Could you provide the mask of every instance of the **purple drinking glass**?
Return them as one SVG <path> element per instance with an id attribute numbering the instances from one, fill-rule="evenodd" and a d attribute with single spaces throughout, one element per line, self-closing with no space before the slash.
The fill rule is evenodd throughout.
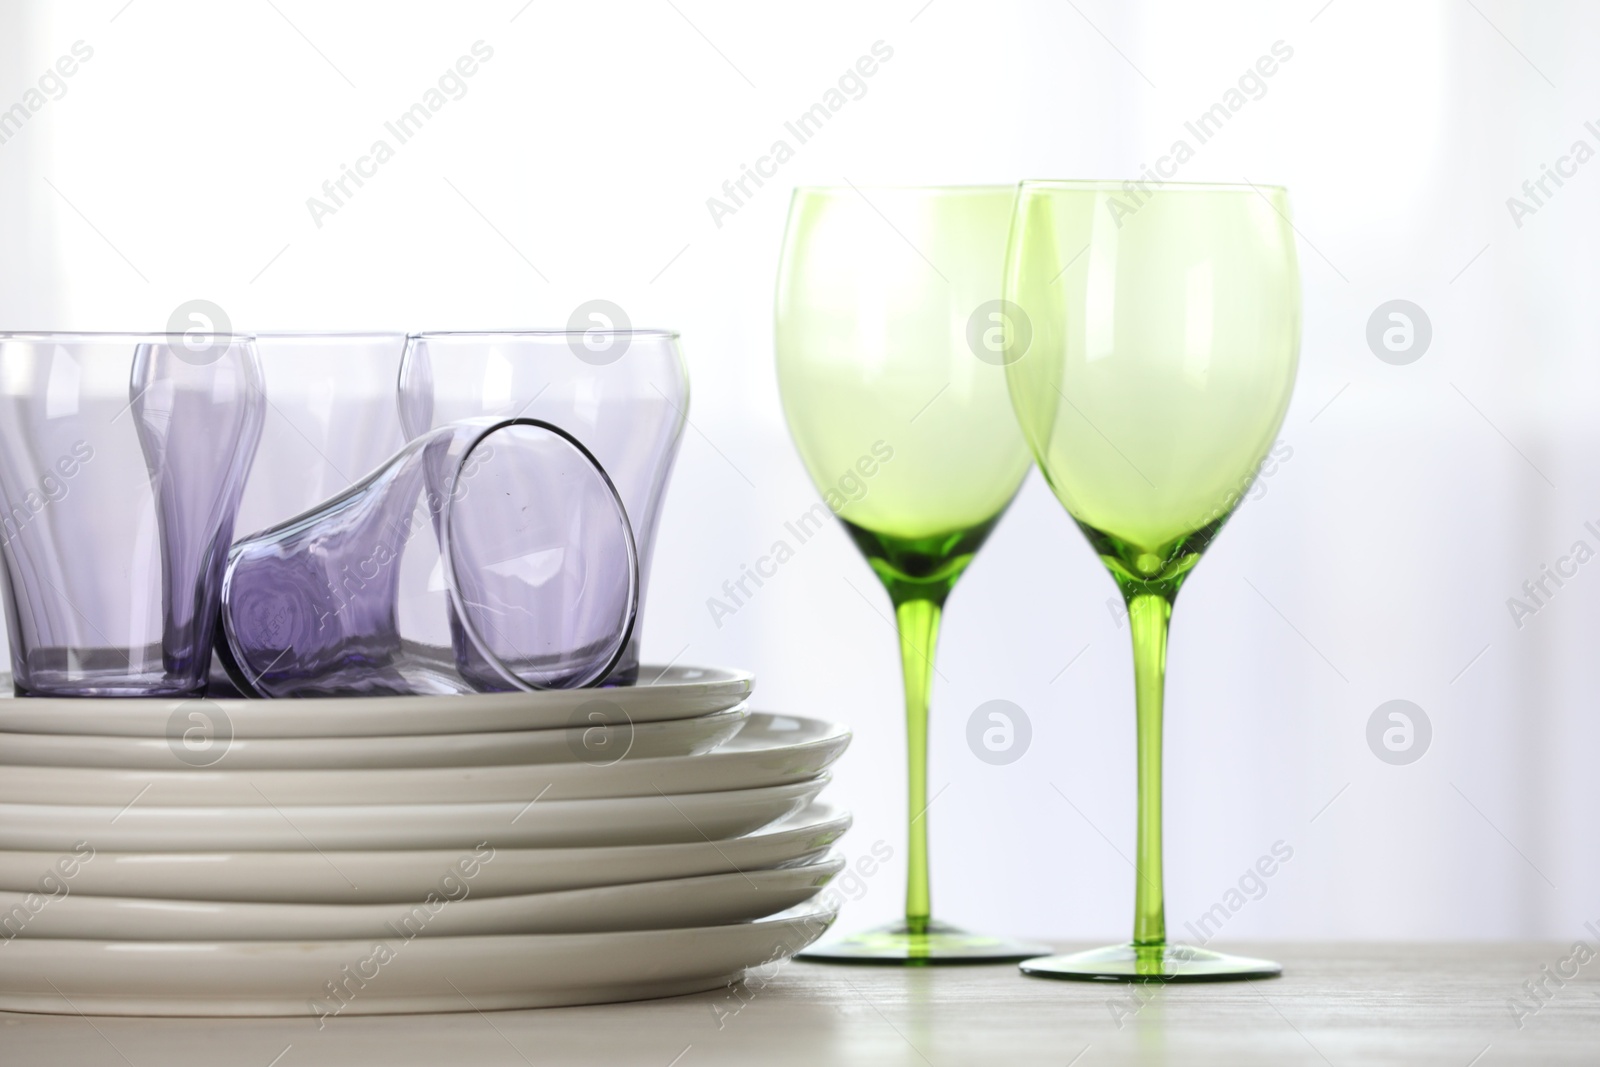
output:
<path id="1" fill-rule="evenodd" d="M 653 547 L 663 500 L 686 422 L 689 397 L 688 378 L 674 332 L 612 328 L 622 313 L 613 307 L 609 314 L 593 313 L 598 326 L 590 330 L 415 334 L 409 338 L 399 380 L 400 417 L 410 438 L 453 420 L 482 416 L 533 416 L 567 430 L 596 456 L 616 485 L 627 508 L 638 553 L 641 587 L 648 585 Z M 607 683 L 631 685 L 638 675 L 640 634 L 638 627 Z"/>
<path id="2" fill-rule="evenodd" d="M 202 692 L 210 665 L 220 581 L 246 472 L 257 447 L 265 401 L 252 337 L 198 333 L 134 335 L 0 333 L 0 547 L 14 685 L 23 694 L 94 696 L 188 696 Z"/>
<path id="3" fill-rule="evenodd" d="M 559 428 L 533 419 L 472 419 L 432 430 L 411 441 L 366 479 L 299 516 L 237 542 L 229 555 L 222 585 L 220 657 L 235 685 L 249 695 L 280 697 L 526 690 L 591 685 L 611 671 L 629 641 L 638 605 L 638 560 L 625 507 L 606 472 L 583 446 Z"/>
<path id="4" fill-rule="evenodd" d="M 244 535 L 268 528 L 311 509 L 353 485 L 388 460 L 407 440 L 401 429 L 396 401 L 396 383 L 407 337 L 403 332 L 256 332 L 255 339 L 268 400 L 256 461 L 249 470 L 235 528 Z M 207 694 L 213 697 L 241 697 L 218 658 L 213 662 Z"/>
<path id="5" fill-rule="evenodd" d="M 268 402 L 257 458 L 247 477 L 236 529 L 246 534 L 272 526 L 312 508 L 349 488 L 384 463 L 408 440 L 401 429 L 396 402 L 396 384 L 406 341 L 405 333 L 255 333 Z"/>

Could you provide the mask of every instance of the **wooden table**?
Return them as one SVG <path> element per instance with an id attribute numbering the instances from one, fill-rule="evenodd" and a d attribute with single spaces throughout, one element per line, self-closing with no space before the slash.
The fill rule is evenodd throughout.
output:
<path id="1" fill-rule="evenodd" d="M 907 1065 L 986 1064 L 1091 1067 L 1120 1064 L 1243 1065 L 1438 1065 L 1442 1067 L 1499 1067 L 1506 1064 L 1600 1064 L 1600 959 L 1565 964 L 1572 946 L 1553 944 L 1256 944 L 1228 948 L 1283 961 L 1286 977 L 1250 983 L 1144 987 L 1023 979 L 1012 966 L 906 970 L 791 963 L 740 989 L 637 1004 L 505 1013 L 330 1019 L 320 1032 L 314 1020 L 167 1020 L 0 1015 L 0 1064 L 141 1067 L 224 1064 L 234 1067 L 303 1067 L 310 1064 L 455 1065 L 593 1064 L 638 1067 L 704 1067 L 708 1065 Z M 1578 972 L 1571 980 L 1545 979 L 1546 1000 L 1535 1013 L 1524 982 L 1543 979 L 1545 966 Z M 1520 1030 L 1507 1002 L 1515 996 L 1527 1007 Z"/>

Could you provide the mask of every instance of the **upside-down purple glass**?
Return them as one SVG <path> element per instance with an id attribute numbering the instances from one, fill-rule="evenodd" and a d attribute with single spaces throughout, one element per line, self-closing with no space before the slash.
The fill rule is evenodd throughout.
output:
<path id="1" fill-rule="evenodd" d="M 472 419 L 429 431 L 407 445 L 364 480 L 306 513 L 236 543 L 229 555 L 222 586 L 220 657 L 234 683 L 247 694 L 276 697 L 496 691 L 575 687 L 595 683 L 613 668 L 631 635 L 639 598 L 638 561 L 625 508 L 609 477 L 586 449 L 561 429 L 533 419 Z"/>
<path id="2" fill-rule="evenodd" d="M 662 503 L 686 421 L 689 398 L 688 379 L 674 332 L 614 328 L 611 318 L 597 311 L 590 319 L 601 324 L 592 330 L 488 333 L 421 333 L 410 337 L 399 380 L 401 422 L 410 438 L 453 420 L 482 416 L 533 416 L 567 430 L 593 452 L 617 486 L 629 514 L 639 559 L 641 615 Z M 638 674 L 640 634 L 638 626 L 608 683 L 631 684 Z"/>
<path id="3" fill-rule="evenodd" d="M 247 336 L 193 334 L 0 334 L 0 545 L 13 675 L 17 692 L 37 695 L 136 696 L 196 695 L 203 690 L 210 663 L 220 579 L 243 483 L 259 437 L 265 400 L 254 341 Z"/>

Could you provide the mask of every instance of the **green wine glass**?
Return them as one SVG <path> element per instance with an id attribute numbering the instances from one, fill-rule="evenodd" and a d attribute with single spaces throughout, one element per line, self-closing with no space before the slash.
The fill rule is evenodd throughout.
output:
<path id="1" fill-rule="evenodd" d="M 1005 357 L 1012 405 L 1047 482 L 1098 553 L 1127 602 L 1134 654 L 1138 795 L 1134 933 L 1129 944 L 1026 962 L 1025 974 L 1081 979 L 1204 980 L 1273 976 L 1280 965 L 1166 942 L 1162 862 L 1162 722 L 1168 621 L 1178 590 L 1249 488 L 1281 426 L 1296 376 L 1300 333 L 1298 272 L 1286 190 L 1274 187 L 1093 182 L 1023 182 L 1018 195 L 1007 253 L 1005 292 L 1030 330 L 1019 327 Z"/>
<path id="2" fill-rule="evenodd" d="M 1015 188 L 1010 186 L 951 188 L 800 188 L 792 199 L 776 294 L 776 354 L 780 391 L 788 425 L 810 477 L 887 590 L 896 617 L 904 680 L 908 762 L 909 845 L 905 921 L 809 950 L 801 958 L 839 962 L 921 964 L 1017 961 L 1049 950 L 966 932 L 931 919 L 927 817 L 927 723 L 937 633 L 945 600 L 1010 503 L 1031 463 L 1027 447 L 1010 413 L 1003 363 L 1007 322 L 999 300 L 1006 240 Z"/>

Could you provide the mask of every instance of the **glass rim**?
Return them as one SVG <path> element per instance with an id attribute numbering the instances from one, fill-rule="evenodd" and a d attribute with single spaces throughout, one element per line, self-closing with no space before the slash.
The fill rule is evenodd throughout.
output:
<path id="1" fill-rule="evenodd" d="M 947 185 L 925 184 L 896 184 L 892 183 L 853 185 L 799 185 L 794 188 L 794 194 L 837 194 L 858 193 L 862 190 L 882 192 L 923 193 L 932 194 L 951 194 L 1006 191 L 1013 194 L 1019 186 L 1017 182 L 1003 183 L 962 183 Z"/>
<path id="2" fill-rule="evenodd" d="M 593 328 L 586 330 L 560 329 L 537 329 L 430 331 L 412 332 L 405 335 L 407 340 L 456 339 L 511 340 L 516 339 L 561 339 L 585 336 L 596 333 L 622 335 L 637 337 L 679 340 L 681 335 L 676 330 L 631 327 L 627 328 Z"/>
<path id="3" fill-rule="evenodd" d="M 319 339 L 340 340 L 363 339 L 404 339 L 409 335 L 403 330 L 340 330 L 328 331 L 306 330 L 270 330 L 254 332 L 251 336 L 259 340 L 302 340 Z"/>
<path id="4" fill-rule="evenodd" d="M 549 421 L 534 417 L 516 415 L 502 418 L 485 417 L 477 432 L 455 466 L 457 473 L 465 468 L 474 453 L 495 434 L 520 428 L 532 428 L 556 437 L 588 463 L 608 492 L 617 509 L 628 558 L 629 606 L 624 624 L 617 636 L 616 646 L 605 665 L 591 674 L 581 685 L 593 685 L 607 677 L 622 660 L 637 625 L 641 592 L 637 544 L 622 496 L 609 473 L 589 448 L 572 433 Z M 460 595 L 456 569 L 455 506 L 459 498 L 452 492 L 444 505 L 439 538 L 439 554 L 448 596 L 464 632 L 473 646 L 505 681 L 523 691 L 540 691 L 549 687 L 534 684 L 521 676 L 489 645 L 476 618 Z M 438 427 L 435 432 L 450 428 Z"/>
<path id="5" fill-rule="evenodd" d="M 1130 184 L 1146 194 L 1162 191 L 1168 187 L 1177 187 L 1174 191 L 1198 193 L 1203 192 L 1271 192 L 1288 193 L 1288 186 L 1266 183 L 1193 181 L 1189 182 L 1162 180 L 1149 181 L 1137 178 L 1107 179 L 1024 179 L 1019 184 L 1019 189 L 1063 189 L 1087 191 L 1110 191 L 1126 193 Z"/>
<path id="6" fill-rule="evenodd" d="M 255 342 L 258 334 L 223 331 L 203 331 L 183 332 L 161 331 L 142 332 L 90 331 L 0 331 L 0 343 L 19 341 L 27 342 L 90 343 L 114 344 L 130 342 L 136 344 L 161 343 L 183 343 L 184 339 L 202 338 L 225 339 L 237 342 Z"/>

